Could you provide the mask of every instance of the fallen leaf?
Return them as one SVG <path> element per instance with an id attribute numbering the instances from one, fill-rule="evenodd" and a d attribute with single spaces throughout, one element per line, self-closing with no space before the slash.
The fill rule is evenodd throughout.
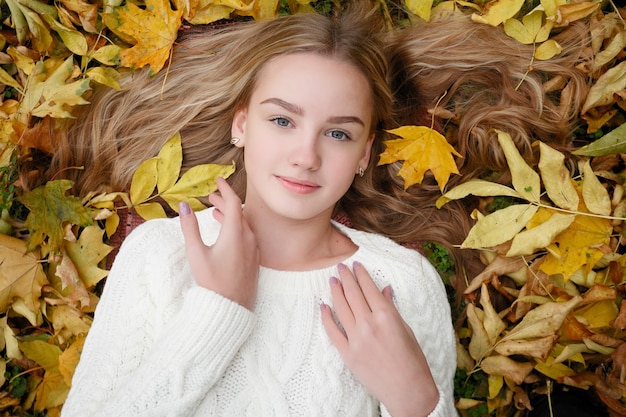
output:
<path id="1" fill-rule="evenodd" d="M 548 357 L 558 338 L 557 334 L 536 338 L 529 340 L 501 340 L 494 348 L 495 351 L 500 354 L 506 356 L 519 355 L 528 356 L 544 360 Z"/>
<path id="2" fill-rule="evenodd" d="M 538 249 L 542 249 L 552 243 L 555 237 L 568 228 L 575 219 L 576 216 L 572 214 L 565 214 L 554 212 L 547 220 L 536 226 L 522 231 L 514 236 L 509 250 L 505 256 L 510 257 L 525 255 L 529 255 L 533 253 Z"/>
<path id="3" fill-rule="evenodd" d="M 516 204 L 496 211 L 480 219 L 469 231 L 466 238 L 461 245 L 462 248 L 490 248 L 512 239 L 516 235 L 522 230 L 537 211 L 539 207 L 528 204 Z"/>
<path id="4" fill-rule="evenodd" d="M 554 149 L 542 142 L 539 142 L 540 152 L 540 159 L 538 167 L 544 186 L 549 197 L 555 205 L 561 208 L 569 210 L 577 210 L 579 203 L 579 196 L 572 182 L 571 175 L 564 165 L 564 154 Z"/>
<path id="5" fill-rule="evenodd" d="M 433 0 L 405 0 L 405 6 L 414 14 L 426 21 L 430 21 L 431 12 L 433 3 Z"/>
<path id="6" fill-rule="evenodd" d="M 581 111 L 581 114 L 586 113 L 593 108 L 601 106 L 605 106 L 614 103 L 614 93 L 626 89 L 626 61 L 624 61 L 610 68 L 596 80 L 595 84 L 590 88 L 585 102 Z"/>
<path id="7" fill-rule="evenodd" d="M 585 205 L 590 212 L 596 214 L 607 216 L 611 215 L 611 200 L 607 191 L 594 173 L 589 160 L 586 160 L 583 166 L 582 194 Z"/>
<path id="8" fill-rule="evenodd" d="M 508 133 L 495 129 L 498 136 L 498 141 L 504 153 L 512 176 L 512 183 L 515 190 L 523 196 L 527 201 L 538 203 L 541 190 L 539 175 L 529 166 L 519 152 L 512 139 Z"/>
<path id="9" fill-rule="evenodd" d="M 402 139 L 391 140 L 385 141 L 386 149 L 380 156 L 379 165 L 383 165 L 401 161 L 405 161 L 398 173 L 404 180 L 404 188 L 408 189 L 412 185 L 421 183 L 426 172 L 430 170 L 434 175 L 440 190 L 443 190 L 451 174 L 459 174 L 453 155 L 461 156 L 447 141 L 440 133 L 433 129 L 423 126 L 405 126 L 387 131 L 402 138 Z"/>
<path id="10" fill-rule="evenodd" d="M 623 153 L 626 153 L 626 122 L 590 144 L 573 151 L 574 154 L 588 156 L 599 156 Z"/>
<path id="11" fill-rule="evenodd" d="M 92 225 L 83 229 L 77 242 L 67 242 L 65 246 L 68 254 L 76 266 L 80 277 L 86 288 L 90 289 L 100 282 L 101 279 L 108 275 L 108 271 L 100 268 L 99 263 L 113 250 L 112 246 L 106 245 L 103 241 L 104 230 L 95 225 Z"/>
<path id="12" fill-rule="evenodd" d="M 30 251 L 42 243 L 47 235 L 48 239 L 47 244 L 51 252 L 57 251 L 63 243 L 64 233 L 64 226 L 66 222 L 84 227 L 91 225 L 92 221 L 91 215 L 82 204 L 79 198 L 66 195 L 66 191 L 72 187 L 72 182 L 68 180 L 54 180 L 48 182 L 43 186 L 29 192 L 18 198 L 30 211 L 24 224 L 32 233 L 27 247 Z"/>
<path id="13" fill-rule="evenodd" d="M 33 252 L 27 252 L 27 246 L 24 241 L 4 234 L 0 234 L 0 312 L 6 312 L 12 301 L 16 298 L 21 298 L 29 310 L 36 313 L 39 309 L 39 298 L 41 294 L 41 287 L 47 283 L 47 278 L 43 270 L 37 253 Z"/>
<path id="14" fill-rule="evenodd" d="M 521 9 L 524 4 L 524 0 L 493 0 L 485 4 L 482 15 L 474 14 L 472 16 L 472 20 L 482 23 L 488 24 L 492 26 L 497 26 L 516 15 Z"/>
<path id="15" fill-rule="evenodd" d="M 539 269 L 549 275 L 561 274 L 566 281 L 577 270 L 584 267 L 585 276 L 604 255 L 602 251 L 596 248 L 600 245 L 609 243 L 612 228 L 609 220 L 600 218 L 577 214 L 570 227 L 555 237 L 554 243 L 547 247 L 549 251 Z"/>
<path id="16" fill-rule="evenodd" d="M 448 202 L 452 200 L 462 199 L 469 195 L 473 195 L 482 197 L 495 196 L 507 196 L 517 198 L 523 198 L 521 194 L 514 190 L 504 185 L 488 181 L 477 179 L 472 179 L 455 187 L 436 200 L 436 207 L 440 208 Z"/>
<path id="17" fill-rule="evenodd" d="M 517 362 L 505 356 L 496 355 L 485 358 L 480 365 L 484 372 L 490 375 L 500 375 L 515 382 L 517 384 L 521 384 L 528 375 L 533 369 L 534 366 L 532 362 Z"/>
<path id="18" fill-rule="evenodd" d="M 172 10 L 169 1 L 163 0 L 145 0 L 146 9 L 142 9 L 130 2 L 123 7 L 116 8 L 114 12 L 116 25 L 109 23 L 109 28 L 115 32 L 123 34 L 127 39 L 132 37 L 134 46 L 129 49 L 122 50 L 120 54 L 121 64 L 126 67 L 139 68 L 149 65 L 152 72 L 155 73 L 160 71 L 169 57 L 171 48 L 175 40 L 182 22 L 182 10 Z"/>
<path id="19" fill-rule="evenodd" d="M 537 338 L 552 336 L 558 331 L 567 315 L 582 301 L 582 297 L 576 296 L 566 302 L 552 302 L 541 305 L 530 311 L 524 317 L 521 322 L 517 325 L 501 339 L 501 341 L 518 340 L 531 340 Z"/>
<path id="20" fill-rule="evenodd" d="M 491 350 L 492 346 L 489 341 L 489 337 L 484 327 L 482 320 L 479 316 L 480 313 L 482 316 L 482 310 L 478 309 L 472 304 L 468 304 L 467 313 L 468 322 L 472 329 L 472 333 L 468 349 L 471 357 L 477 361 L 481 361 L 488 353 Z"/>

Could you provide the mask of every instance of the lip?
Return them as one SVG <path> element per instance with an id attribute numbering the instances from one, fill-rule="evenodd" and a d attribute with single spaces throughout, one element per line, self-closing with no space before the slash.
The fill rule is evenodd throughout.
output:
<path id="1" fill-rule="evenodd" d="M 276 176 L 277 180 L 288 190 L 300 194 L 308 194 L 313 192 L 320 188 L 319 184 L 309 181 L 290 177 Z"/>

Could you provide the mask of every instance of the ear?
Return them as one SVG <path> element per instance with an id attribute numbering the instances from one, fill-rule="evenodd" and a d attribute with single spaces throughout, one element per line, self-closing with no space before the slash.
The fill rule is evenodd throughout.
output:
<path id="1" fill-rule="evenodd" d="M 243 107 L 236 110 L 233 119 L 231 127 L 231 136 L 241 139 L 237 142 L 236 146 L 243 147 L 245 143 L 245 139 L 247 116 L 247 108 Z"/>
<path id="2" fill-rule="evenodd" d="M 360 159 L 359 164 L 364 170 L 368 167 L 370 160 L 372 146 L 375 138 L 376 133 L 374 132 L 375 133 L 371 133 L 367 140 L 366 145 L 364 151 L 363 157 Z"/>

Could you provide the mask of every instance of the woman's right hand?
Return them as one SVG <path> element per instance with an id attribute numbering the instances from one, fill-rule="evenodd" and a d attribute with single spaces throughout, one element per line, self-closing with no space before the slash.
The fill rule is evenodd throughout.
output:
<path id="1" fill-rule="evenodd" d="M 186 203 L 182 203 L 179 209 L 181 226 L 185 241 L 186 254 L 197 284 L 213 291 L 247 308 L 252 311 L 256 299 L 259 265 L 259 252 L 255 236 L 244 217 L 241 200 L 227 182 L 222 178 L 218 178 L 217 183 L 219 194 L 214 193 L 209 196 L 209 201 L 215 208 L 213 213 L 216 220 L 223 225 L 215 243 L 210 246 L 205 245 L 201 238 L 196 216 Z"/>

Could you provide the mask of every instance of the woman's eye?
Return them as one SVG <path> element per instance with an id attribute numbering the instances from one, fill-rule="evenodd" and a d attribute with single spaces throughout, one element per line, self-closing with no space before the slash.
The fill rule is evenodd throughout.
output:
<path id="1" fill-rule="evenodd" d="M 330 132 L 329 131 L 329 136 L 336 140 L 340 140 L 341 141 L 346 140 L 350 140 L 350 138 L 347 133 L 344 132 L 339 130 L 334 130 Z"/>
<path id="2" fill-rule="evenodd" d="M 276 117 L 271 120 L 275 123 L 275 124 L 281 127 L 289 127 L 291 123 L 290 122 L 288 119 L 281 117 Z"/>

